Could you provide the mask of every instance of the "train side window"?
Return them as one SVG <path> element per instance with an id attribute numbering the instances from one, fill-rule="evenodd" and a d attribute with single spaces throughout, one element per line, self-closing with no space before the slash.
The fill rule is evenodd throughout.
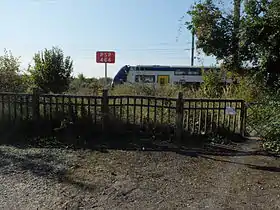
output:
<path id="1" fill-rule="evenodd" d="M 175 75 L 186 75 L 188 72 L 186 70 L 176 69 L 174 72 Z"/>
<path id="2" fill-rule="evenodd" d="M 135 82 L 139 82 L 150 83 L 154 83 L 155 81 L 155 76 L 153 75 L 136 75 L 135 78 Z"/>
<path id="3" fill-rule="evenodd" d="M 202 73 L 200 68 L 184 68 L 180 69 L 176 69 L 174 72 L 175 75 L 189 75 L 194 76 L 201 75 L 201 73 Z"/>
<path id="4" fill-rule="evenodd" d="M 131 71 L 135 71 L 135 67 L 132 67 L 131 65 L 130 70 Z"/>
<path id="5" fill-rule="evenodd" d="M 201 75 L 202 73 L 200 68 L 190 68 L 188 72 L 188 75 L 192 75 L 197 76 Z"/>

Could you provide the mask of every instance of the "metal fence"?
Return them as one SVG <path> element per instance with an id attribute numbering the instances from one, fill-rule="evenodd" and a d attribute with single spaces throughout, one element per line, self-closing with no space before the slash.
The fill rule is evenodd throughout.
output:
<path id="1" fill-rule="evenodd" d="M 73 116 L 77 118 L 82 118 L 86 117 L 96 124 L 102 123 L 106 127 L 106 123 L 116 119 L 119 122 L 141 126 L 150 125 L 167 125 L 174 128 L 175 132 L 179 136 L 184 132 L 188 132 L 192 134 L 205 134 L 214 132 L 220 129 L 225 129 L 231 132 L 238 133 L 243 135 L 245 128 L 245 117 L 244 100 L 212 99 L 184 99 L 181 92 L 177 98 L 168 98 L 144 96 L 109 96 L 108 91 L 104 91 L 102 96 L 86 96 L 68 95 L 40 94 L 35 91 L 32 94 L 0 93 L 0 119 L 5 119 L 11 121 L 30 119 L 35 120 L 42 118 L 51 120 L 55 118 L 63 119 L 68 117 L 73 120 Z M 227 113 L 228 108 L 234 110 L 234 113 Z"/>

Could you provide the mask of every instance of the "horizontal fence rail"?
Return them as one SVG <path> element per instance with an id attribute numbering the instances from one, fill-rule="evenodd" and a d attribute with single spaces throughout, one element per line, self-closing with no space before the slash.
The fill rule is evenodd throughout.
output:
<path id="1" fill-rule="evenodd" d="M 141 127 L 152 129 L 158 127 L 167 128 L 173 130 L 178 138 L 181 138 L 182 133 L 186 132 L 192 134 L 209 134 L 223 129 L 235 133 L 244 134 L 245 118 L 244 100 L 216 99 L 184 99 L 181 92 L 177 98 L 172 98 L 145 96 L 108 96 L 108 91 L 104 91 L 102 96 L 84 96 L 57 94 L 40 94 L 35 90 L 32 94 L 0 93 L 0 118 L 3 120 L 13 121 L 26 120 L 37 120 L 41 118 L 49 120 L 57 119 L 61 120 L 66 119 L 73 121 L 79 118 L 86 118 L 95 124 L 102 124 L 104 130 L 110 123 L 116 125 L 119 123 L 130 125 L 137 125 Z"/>

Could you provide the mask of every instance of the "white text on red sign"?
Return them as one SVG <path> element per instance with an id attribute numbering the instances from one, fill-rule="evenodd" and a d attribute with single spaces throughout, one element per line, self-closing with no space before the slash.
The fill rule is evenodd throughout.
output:
<path id="1" fill-rule="evenodd" d="M 115 52 L 107 52 L 103 51 L 100 51 L 96 52 L 96 62 L 99 63 L 115 63 Z"/>

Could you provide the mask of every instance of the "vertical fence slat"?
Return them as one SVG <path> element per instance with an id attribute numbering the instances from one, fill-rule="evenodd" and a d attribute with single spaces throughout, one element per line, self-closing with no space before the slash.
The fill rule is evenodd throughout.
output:
<path id="1" fill-rule="evenodd" d="M 20 104 L 20 117 L 22 121 L 24 118 L 23 109 L 24 99 L 23 101 L 23 96 L 20 95 L 20 99 L 19 104 L 20 102 L 19 106 Z"/>
<path id="2" fill-rule="evenodd" d="M 236 131 L 236 123 L 237 117 L 237 113 L 234 115 L 233 122 L 234 134 Z M 235 107 L 237 110 L 238 105 L 237 101 L 236 103 L 235 101 Z"/>
<path id="3" fill-rule="evenodd" d="M 165 102 L 164 104 L 164 99 L 162 99 L 161 102 L 161 124 L 163 124 L 164 116 L 164 108 Z"/>
<path id="4" fill-rule="evenodd" d="M 221 127 L 220 126 L 220 118 L 221 106 L 221 102 L 219 99 L 218 104 L 218 112 L 217 117 L 218 121 L 217 124 L 217 128 Z"/>
<path id="5" fill-rule="evenodd" d="M 74 100 L 75 113 L 75 117 L 79 116 L 78 115 L 78 99 L 76 96 Z"/>
<path id="6" fill-rule="evenodd" d="M 102 121 L 103 131 L 107 131 L 108 120 L 109 108 L 108 92 L 108 90 L 106 89 L 103 90 L 102 105 L 102 109 L 101 107 L 102 113 Z"/>
<path id="7" fill-rule="evenodd" d="M 154 103 L 154 123 L 158 122 L 157 121 L 157 101 L 155 98 Z"/>
<path id="8" fill-rule="evenodd" d="M 113 116 L 116 117 L 117 116 L 116 113 L 116 98 L 113 98 L 113 109 L 112 107 L 113 111 Z"/>
<path id="9" fill-rule="evenodd" d="M 229 131 L 233 131 L 232 127 L 231 126 L 232 115 L 228 115 L 228 126 L 227 126 Z M 229 106 L 232 108 L 233 108 L 232 103 L 231 101 Z"/>
<path id="10" fill-rule="evenodd" d="M 46 111 L 46 97 L 44 96 L 40 97 L 42 98 L 42 106 L 43 112 L 43 116 L 45 119 L 47 114 Z"/>
<path id="11" fill-rule="evenodd" d="M 192 133 L 195 133 L 195 127 L 196 113 L 196 100 L 194 103 L 193 117 L 192 120 L 193 118 L 192 123 Z"/>
<path id="12" fill-rule="evenodd" d="M 246 109 L 245 104 L 245 103 L 243 100 L 241 103 L 241 109 L 240 124 L 240 133 L 243 137 L 245 134 L 245 113 L 246 115 L 245 107 Z"/>
<path id="13" fill-rule="evenodd" d="M 129 101 L 130 103 L 130 98 L 128 97 L 126 97 L 127 102 L 126 111 L 126 123 L 129 124 L 129 108 L 130 104 Z"/>
<path id="14" fill-rule="evenodd" d="M 206 107 L 205 122 L 205 127 L 204 130 L 205 128 L 205 133 L 207 133 L 208 127 L 208 122 L 209 108 L 209 101 L 208 99 L 206 103 Z"/>
<path id="15" fill-rule="evenodd" d="M 203 105 L 203 101 L 200 101 L 199 117 L 198 122 L 198 134 L 201 134 L 201 125 L 202 119 Z"/>
<path id="16" fill-rule="evenodd" d="M 140 111 L 140 123 L 142 126 L 143 122 L 143 98 L 141 98 L 141 102 Z"/>
<path id="17" fill-rule="evenodd" d="M 168 103 L 168 119 L 167 123 L 170 124 L 171 122 L 171 111 L 172 101 L 169 100 Z"/>
<path id="18" fill-rule="evenodd" d="M 211 111 L 210 123 L 211 121 L 210 128 L 210 132 L 213 132 L 213 126 L 215 123 L 214 119 L 215 117 L 215 102 L 212 102 L 212 111 L 211 109 L 212 113 Z"/>
<path id="19" fill-rule="evenodd" d="M 13 104 L 14 106 L 13 105 L 14 109 L 14 118 L 16 121 L 17 117 L 17 103 L 18 105 L 17 101 L 18 97 L 17 96 L 19 95 L 14 95 L 14 100 Z"/>
<path id="20" fill-rule="evenodd" d="M 147 121 L 150 122 L 150 98 L 148 98 L 148 102 L 147 113 Z"/>
<path id="21" fill-rule="evenodd" d="M 26 111 L 26 116 L 28 120 L 30 116 L 29 115 L 29 97 L 27 94 L 25 97 Z"/>
<path id="22" fill-rule="evenodd" d="M 226 126 L 226 112 L 227 102 L 225 99 L 224 103 L 223 116 L 224 114 L 223 119 L 223 128 L 227 127 Z"/>
<path id="23" fill-rule="evenodd" d="M 63 116 L 65 113 L 65 95 L 62 95 L 62 107 L 61 105 Z"/>
<path id="24" fill-rule="evenodd" d="M 94 122 L 96 125 L 97 121 L 97 109 L 98 103 L 96 98 L 94 98 Z"/>
<path id="25" fill-rule="evenodd" d="M 190 131 L 190 121 L 191 107 L 191 103 L 192 102 L 188 101 L 188 105 L 187 116 L 187 121 L 186 119 L 187 123 L 187 131 Z"/>
<path id="26" fill-rule="evenodd" d="M 52 96 L 49 96 L 49 117 L 52 121 L 53 116 L 52 115 L 53 110 L 52 112 Z"/>
<path id="27" fill-rule="evenodd" d="M 133 111 L 133 122 L 135 125 L 136 121 L 136 110 L 137 104 L 137 100 L 138 99 L 134 98 Z"/>
<path id="28" fill-rule="evenodd" d="M 121 96 L 120 101 L 120 120 L 124 119 L 123 118 L 122 113 L 123 115 L 123 106 L 122 108 L 123 103 L 123 99 Z"/>
<path id="29" fill-rule="evenodd" d="M 8 104 L 7 102 L 8 108 L 8 120 L 11 121 L 11 106 L 10 95 L 7 95 L 7 100 Z"/>
<path id="30" fill-rule="evenodd" d="M 70 96 L 67 96 L 68 111 L 68 115 L 69 115 L 71 121 L 73 121 L 73 110 L 72 101 Z"/>
<path id="31" fill-rule="evenodd" d="M 182 139 L 183 133 L 183 112 L 184 108 L 183 93 L 181 92 L 179 92 L 177 101 L 176 102 L 176 139 L 179 143 Z"/>
<path id="32" fill-rule="evenodd" d="M 88 117 L 91 117 L 91 102 L 90 98 L 87 98 L 87 109 Z M 92 120 L 92 119 L 91 118 L 91 120 Z"/>
<path id="33" fill-rule="evenodd" d="M 81 117 L 85 117 L 86 115 L 86 111 L 84 105 L 84 97 L 81 97 L 81 105 L 80 109 L 81 113 Z"/>
<path id="34" fill-rule="evenodd" d="M 59 110 L 59 103 L 58 99 L 59 99 L 57 95 L 55 98 L 55 109 L 57 114 Z"/>
<path id="35" fill-rule="evenodd" d="M 39 103 L 39 96 L 38 89 L 34 88 L 33 90 L 32 99 L 32 119 L 37 120 L 38 120 L 40 116 Z"/>

